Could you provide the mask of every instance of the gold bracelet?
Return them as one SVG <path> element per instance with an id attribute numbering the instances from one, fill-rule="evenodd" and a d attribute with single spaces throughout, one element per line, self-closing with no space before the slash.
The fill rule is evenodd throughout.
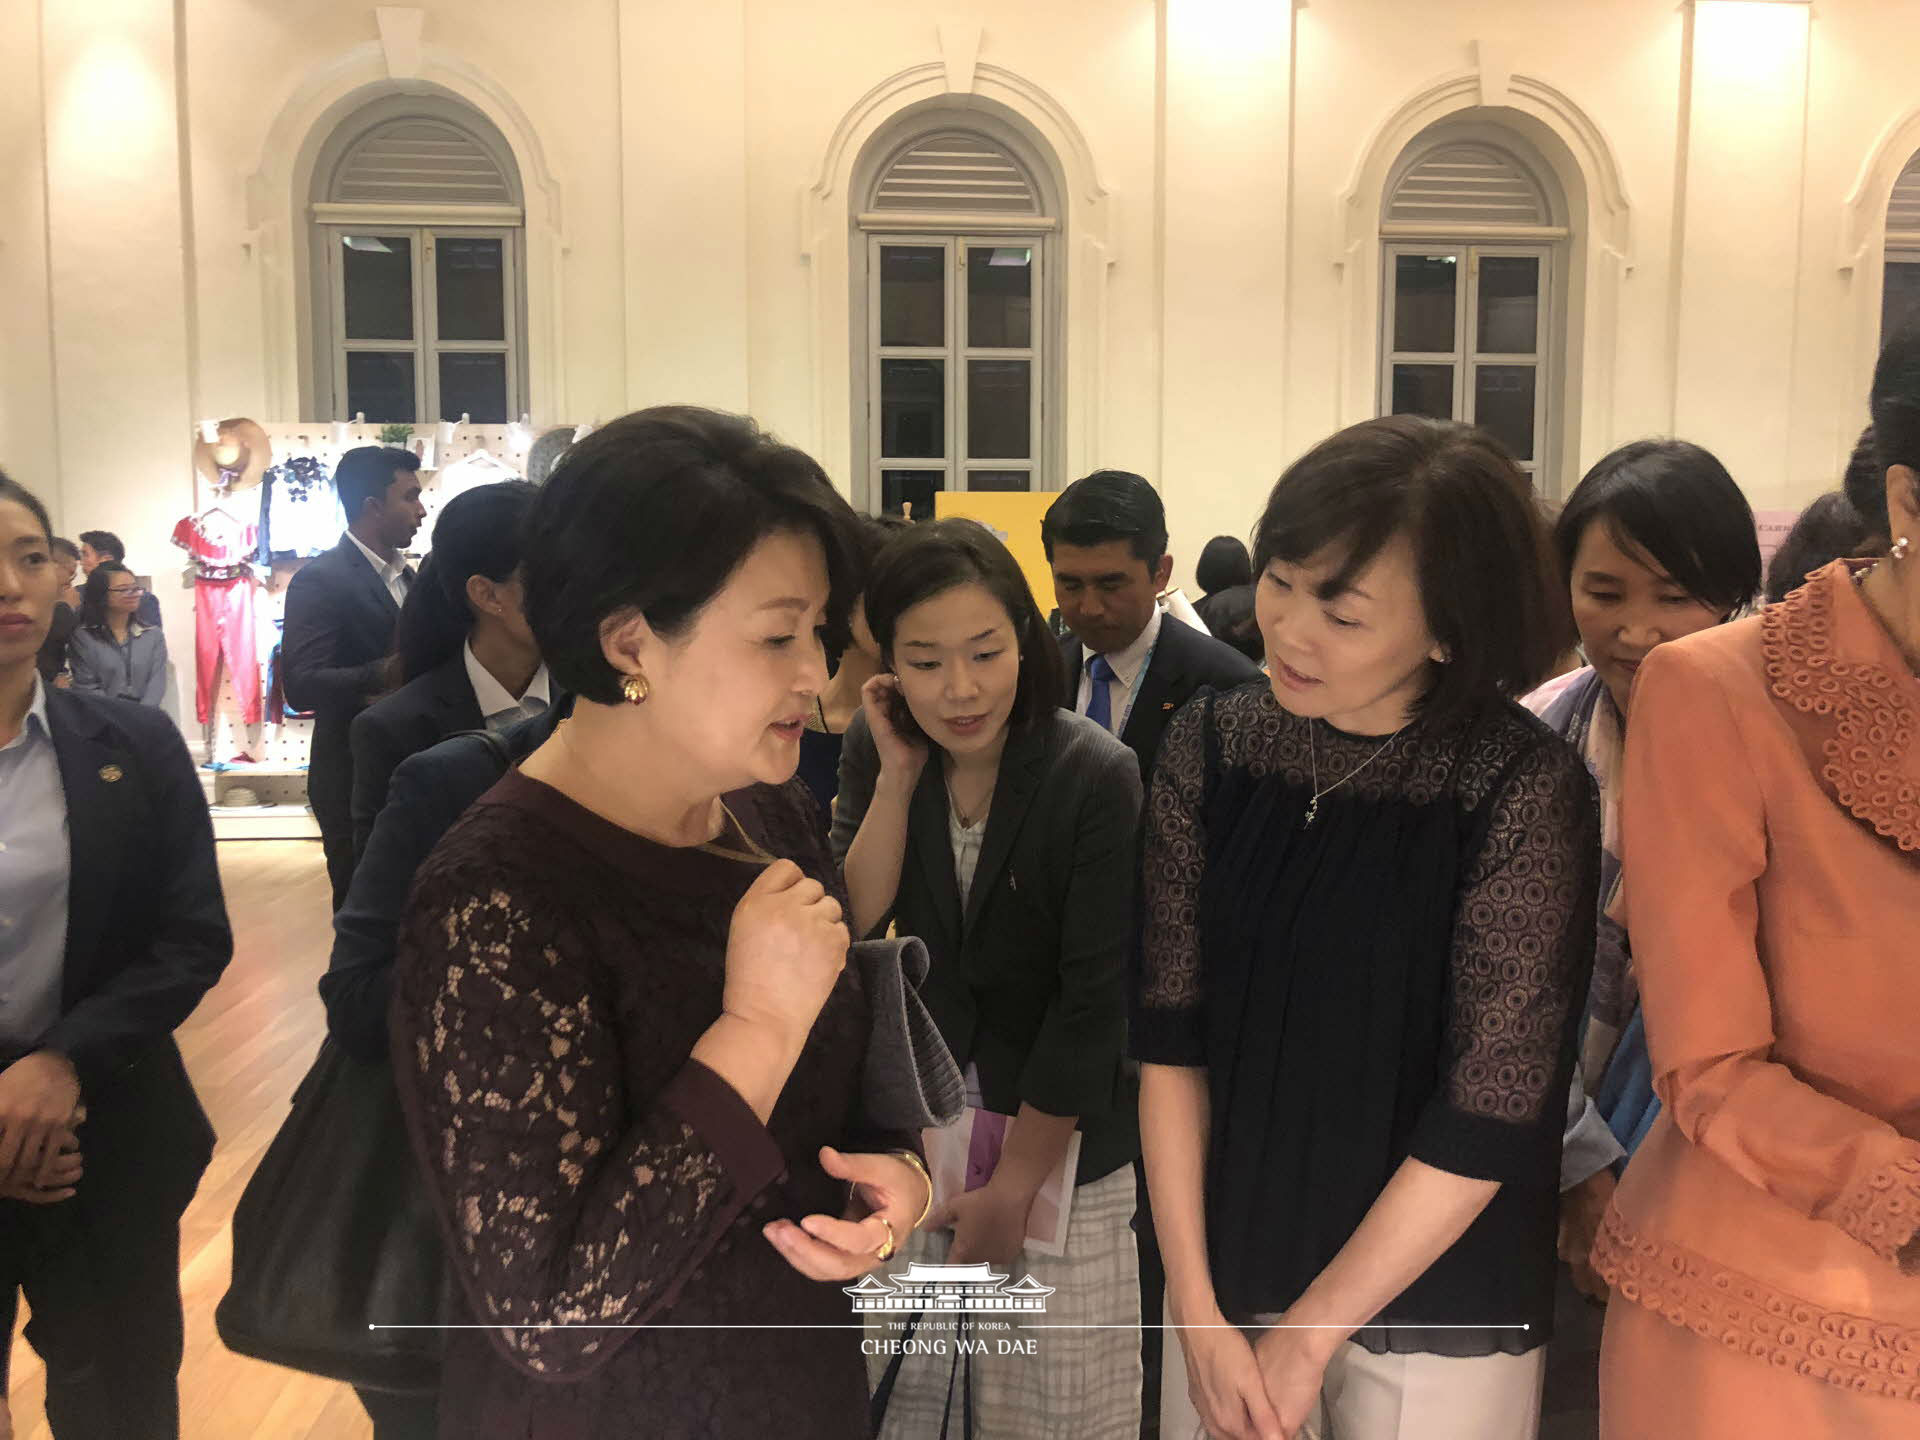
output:
<path id="1" fill-rule="evenodd" d="M 913 1227 L 916 1232 L 925 1221 L 933 1208 L 934 1188 L 930 1174 L 925 1164 L 919 1156 L 910 1150 L 898 1149 L 888 1153 L 908 1163 L 926 1183 L 928 1193 L 925 1207 Z"/>

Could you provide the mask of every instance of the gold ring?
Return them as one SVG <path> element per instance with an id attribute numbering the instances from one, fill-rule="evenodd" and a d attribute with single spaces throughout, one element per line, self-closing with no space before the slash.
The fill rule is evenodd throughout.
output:
<path id="1" fill-rule="evenodd" d="M 879 1220 L 886 1230 L 887 1236 L 885 1240 L 875 1253 L 876 1259 L 883 1262 L 891 1258 L 895 1253 L 896 1249 L 895 1234 L 891 1223 L 884 1216 L 876 1215 L 872 1217 Z"/>

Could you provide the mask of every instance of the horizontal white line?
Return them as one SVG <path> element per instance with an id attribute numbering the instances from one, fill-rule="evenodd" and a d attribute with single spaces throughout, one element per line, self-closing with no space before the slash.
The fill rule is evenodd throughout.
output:
<path id="1" fill-rule="evenodd" d="M 645 1324 L 484 1325 L 398 1324 L 368 1324 L 369 1331 L 535 1331 L 544 1333 L 559 1330 L 575 1331 L 710 1330 L 757 1330 L 870 1329 L 865 1324 L 717 1324 L 701 1325 Z M 1013 1329 L 1106 1330 L 1211 1330 L 1215 1329 L 1366 1330 L 1530 1330 L 1530 1324 L 1479 1325 L 1465 1324 L 1439 1325 L 1393 1324 L 1352 1326 L 1334 1325 L 1125 1325 L 1121 1324 L 1089 1325 L 1013 1323 Z M 931 1318 L 962 1315 L 970 1312 L 929 1311 L 925 1312 L 897 1312 Z"/>

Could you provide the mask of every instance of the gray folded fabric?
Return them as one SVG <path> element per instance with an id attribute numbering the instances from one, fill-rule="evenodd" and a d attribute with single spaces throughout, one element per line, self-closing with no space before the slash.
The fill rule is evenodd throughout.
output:
<path id="1" fill-rule="evenodd" d="M 873 1013 L 873 1028 L 865 1059 L 863 1081 L 866 1118 L 882 1128 L 909 1130 L 946 1126 L 960 1116 L 966 1104 L 963 1076 L 918 992 L 929 970 L 930 958 L 924 943 L 914 936 L 863 941 L 851 946 L 851 958 L 859 968 Z"/>

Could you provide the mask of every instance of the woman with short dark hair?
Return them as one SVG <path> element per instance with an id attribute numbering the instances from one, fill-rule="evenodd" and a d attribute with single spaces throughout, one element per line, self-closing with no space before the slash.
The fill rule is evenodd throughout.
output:
<path id="1" fill-rule="evenodd" d="M 1765 597 L 1767 604 L 1778 603 L 1806 582 L 1813 573 L 1840 558 L 1865 557 L 1884 552 L 1887 541 L 1861 515 L 1844 490 L 1832 490 L 1817 497 L 1806 506 L 1767 563 Z"/>
<path id="2" fill-rule="evenodd" d="M 1259 664 L 1264 661 L 1264 646 L 1253 616 L 1254 604 L 1251 561 L 1244 543 L 1229 534 L 1212 538 L 1203 549 L 1195 571 L 1196 582 L 1203 594 L 1193 607 L 1212 635 L 1237 649 Z"/>
<path id="3" fill-rule="evenodd" d="M 1279 478 L 1257 529 L 1258 615 L 1272 665 L 1271 683 L 1195 699 L 1176 718 L 1157 760 L 1145 834 L 1143 962 L 1131 1035 L 1142 1070 L 1142 1127 L 1153 1210 L 1196 1409 L 1212 1436 L 1284 1434 L 1518 1440 L 1534 1435 L 1552 1307 L 1558 1157 L 1576 1021 L 1590 963 L 1598 844 L 1591 784 L 1575 753 L 1514 703 L 1555 658 L 1559 597 L 1529 485 L 1486 433 L 1458 424 L 1395 416 L 1354 426 L 1317 446 Z"/>
<path id="4" fill-rule="evenodd" d="M 447 503 L 436 520 L 430 553 L 400 610 L 396 642 L 400 687 L 355 717 L 352 725 L 354 849 L 356 864 L 386 797 L 392 774 L 402 761 L 451 734 L 469 730 L 503 731 L 552 704 L 548 675 L 525 615 L 521 564 L 523 526 L 538 490 L 524 481 L 505 481 L 467 489 Z"/>
<path id="5" fill-rule="evenodd" d="M 913 529 L 883 550 L 868 584 L 865 611 L 889 671 L 868 682 L 866 703 L 847 734 L 833 828 L 858 934 L 881 933 L 889 923 L 926 941 L 932 963 L 922 994 L 943 1038 L 967 1073 L 972 1112 L 944 1141 L 970 1158 L 965 1193 L 946 1194 L 908 1260 L 989 1265 L 1017 1280 L 1030 1272 L 1053 1291 L 1043 1354 L 974 1356 L 964 1380 L 947 1360 L 902 1368 L 886 1407 L 884 1435 L 920 1440 L 975 1415 L 980 1436 L 1130 1440 L 1139 1433 L 1140 1384 L 1138 1254 L 1132 1230 L 1138 1133 L 1123 1067 L 1126 959 L 1133 919 L 1133 847 L 1140 792 L 1137 760 L 1107 729 L 1062 707 L 1061 658 L 1017 563 L 993 533 L 970 519 L 940 519 Z M 1040 1192 L 1057 1173 L 1068 1207 L 1063 1253 L 1030 1251 L 1029 1236 L 1048 1234 Z"/>
<path id="6" fill-rule="evenodd" d="M 157 707 L 164 702 L 168 660 L 164 633 L 160 628 L 143 625 L 135 618 L 148 591 L 125 565 L 107 559 L 96 566 L 85 581 L 77 623 L 68 640 L 68 663 L 74 689 Z"/>
<path id="7" fill-rule="evenodd" d="M 1571 1289 L 1604 1302 L 1606 1289 L 1589 1262 L 1592 1247 L 1615 1184 L 1618 1165 L 1638 1146 L 1657 1112 L 1626 926 L 1626 898 L 1621 884 L 1620 785 L 1633 679 L 1654 648 L 1724 622 L 1748 608 L 1760 580 L 1760 556 L 1750 504 L 1719 460 L 1697 444 L 1656 438 L 1622 446 L 1597 462 L 1574 490 L 1557 518 L 1553 540 L 1586 666 L 1542 685 L 1522 702 L 1581 753 L 1598 788 L 1601 811 L 1600 882 L 1593 975 L 1585 1005 L 1560 1170 L 1562 1197 L 1558 1250 Z M 1599 1312 L 1569 1297 L 1560 1314 L 1572 1320 L 1558 1340 L 1561 1354 L 1593 1356 L 1598 1350 Z M 1590 1407 L 1590 1390 L 1573 1402 Z M 1590 1358 L 1579 1367 L 1591 1376 Z"/>
<path id="8" fill-rule="evenodd" d="M 396 1086 L 440 1213 L 467 1328 L 450 1333 L 440 1401 L 442 1434 L 505 1439 L 544 1425 L 587 1440 L 636 1432 L 841 1439 L 862 1429 L 867 1401 L 859 1343 L 841 1287 L 891 1255 L 926 1212 L 931 1188 L 911 1137 L 867 1124 L 860 1078 L 874 1016 L 847 952 L 836 878 L 810 796 L 794 775 L 805 717 L 826 676 L 820 634 L 843 621 L 854 578 L 846 535 L 854 517 L 815 462 L 736 415 L 666 406 L 621 418 L 569 450 L 533 505 L 523 562 L 528 620 L 558 683 L 576 697 L 572 717 L 468 812 L 421 867 L 401 937 L 392 1014 Z M 779 1344 L 742 1343 L 739 1326 L 780 1326 Z"/>

